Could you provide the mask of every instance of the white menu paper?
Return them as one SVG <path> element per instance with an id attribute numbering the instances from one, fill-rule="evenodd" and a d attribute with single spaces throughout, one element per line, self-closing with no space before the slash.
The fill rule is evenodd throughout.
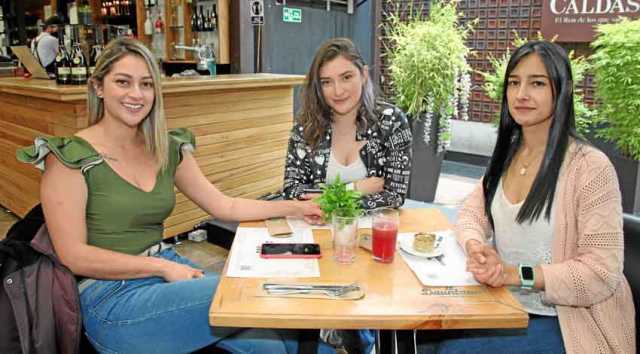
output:
<path id="1" fill-rule="evenodd" d="M 267 259 L 261 258 L 259 252 L 260 246 L 264 243 L 313 243 L 314 241 L 311 229 L 294 230 L 293 235 L 287 238 L 275 238 L 270 236 L 266 228 L 251 228 L 239 227 L 236 232 L 226 275 L 230 277 L 316 277 L 320 277 L 319 265 L 317 259 Z"/>
<path id="2" fill-rule="evenodd" d="M 466 271 L 466 256 L 455 238 L 451 230 L 434 232 L 444 236 L 441 246 L 444 252 L 444 256 L 441 260 L 446 264 L 443 265 L 435 259 L 431 258 L 425 258 L 412 255 L 398 248 L 397 251 L 412 270 L 421 283 L 426 286 L 464 286 L 479 285 L 471 273 Z M 416 233 L 398 233 L 398 246 L 400 243 L 400 239 L 405 238 L 412 239 Z"/>

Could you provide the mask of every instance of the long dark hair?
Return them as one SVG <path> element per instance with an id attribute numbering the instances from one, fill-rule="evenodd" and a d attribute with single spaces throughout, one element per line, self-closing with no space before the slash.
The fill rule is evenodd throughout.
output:
<path id="1" fill-rule="evenodd" d="M 483 190 L 485 198 L 485 211 L 493 227 L 493 220 L 491 212 L 491 206 L 499 181 L 511 163 L 514 156 L 522 144 L 522 127 L 514 120 L 509 111 L 507 96 L 508 81 L 510 75 L 520 61 L 525 57 L 535 53 L 540 57 L 546 69 L 552 88 L 554 105 L 546 148 L 539 170 L 534 180 L 531 188 L 516 218 L 517 223 L 530 222 L 538 219 L 544 209 L 546 219 L 549 221 L 559 173 L 571 138 L 578 139 L 575 127 L 575 117 L 573 97 L 573 84 L 572 73 L 569 59 L 565 50 L 556 44 L 545 41 L 530 41 L 517 49 L 511 57 L 507 67 L 504 82 L 500 118 L 497 141 L 487 170 L 483 180 Z"/>
<path id="2" fill-rule="evenodd" d="M 317 50 L 307 74 L 301 95 L 302 101 L 302 107 L 298 115 L 298 121 L 304 128 L 303 136 L 308 145 L 315 148 L 332 121 L 332 114 L 331 109 L 324 99 L 320 78 L 320 70 L 324 64 L 340 56 L 344 57 L 355 65 L 363 76 L 366 69 L 366 64 L 362 56 L 351 40 L 347 38 L 333 38 L 324 42 Z M 363 116 L 367 119 L 375 119 L 375 108 L 376 98 L 374 88 L 370 78 L 363 82 L 362 93 L 358 117 Z M 367 126 L 367 121 L 356 120 L 361 129 Z"/>

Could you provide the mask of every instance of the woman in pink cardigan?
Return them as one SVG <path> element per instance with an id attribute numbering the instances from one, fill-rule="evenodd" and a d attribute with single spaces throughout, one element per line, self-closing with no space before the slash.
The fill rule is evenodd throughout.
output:
<path id="1" fill-rule="evenodd" d="M 532 41 L 517 49 L 510 59 L 506 72 L 497 142 L 488 168 L 483 179 L 461 208 L 456 229 L 458 239 L 468 256 L 467 268 L 480 283 L 493 287 L 508 286 L 530 316 L 529 327 L 522 331 L 507 330 L 445 334 L 437 348 L 438 353 L 506 353 L 635 353 L 634 307 L 629 286 L 623 274 L 623 239 L 621 198 L 615 170 L 605 155 L 578 137 L 575 130 L 572 75 L 568 57 L 562 48 L 550 42 Z"/>

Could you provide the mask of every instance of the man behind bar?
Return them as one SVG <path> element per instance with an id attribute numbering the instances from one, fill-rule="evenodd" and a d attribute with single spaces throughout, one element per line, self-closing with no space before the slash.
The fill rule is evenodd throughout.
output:
<path id="1" fill-rule="evenodd" d="M 49 73 L 55 73 L 55 60 L 58 48 L 58 32 L 63 23 L 59 17 L 55 16 L 52 16 L 46 19 L 43 32 L 34 39 L 31 46 L 32 51 L 41 64 L 46 70 Z"/>

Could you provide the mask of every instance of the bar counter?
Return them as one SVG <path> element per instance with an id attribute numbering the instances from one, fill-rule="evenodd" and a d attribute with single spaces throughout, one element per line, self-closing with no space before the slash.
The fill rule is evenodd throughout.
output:
<path id="1" fill-rule="evenodd" d="M 304 76 L 269 74 L 235 74 L 214 77 L 167 78 L 162 81 L 166 120 L 169 128 L 186 127 L 195 134 L 197 146 L 194 155 L 206 177 L 228 196 L 254 198 L 281 188 L 288 137 L 293 121 L 293 87 L 303 82 Z M 0 83 L 0 204 L 22 218 L 39 200 L 40 172 L 32 166 L 19 163 L 14 156 L 17 148 L 33 144 L 34 137 L 41 135 L 71 135 L 88 125 L 86 106 L 86 86 L 61 86 L 49 80 L 14 78 L 1 78 Z M 209 217 L 201 209 L 177 192 L 176 208 L 165 223 L 165 238 L 191 229 L 193 225 Z"/>

